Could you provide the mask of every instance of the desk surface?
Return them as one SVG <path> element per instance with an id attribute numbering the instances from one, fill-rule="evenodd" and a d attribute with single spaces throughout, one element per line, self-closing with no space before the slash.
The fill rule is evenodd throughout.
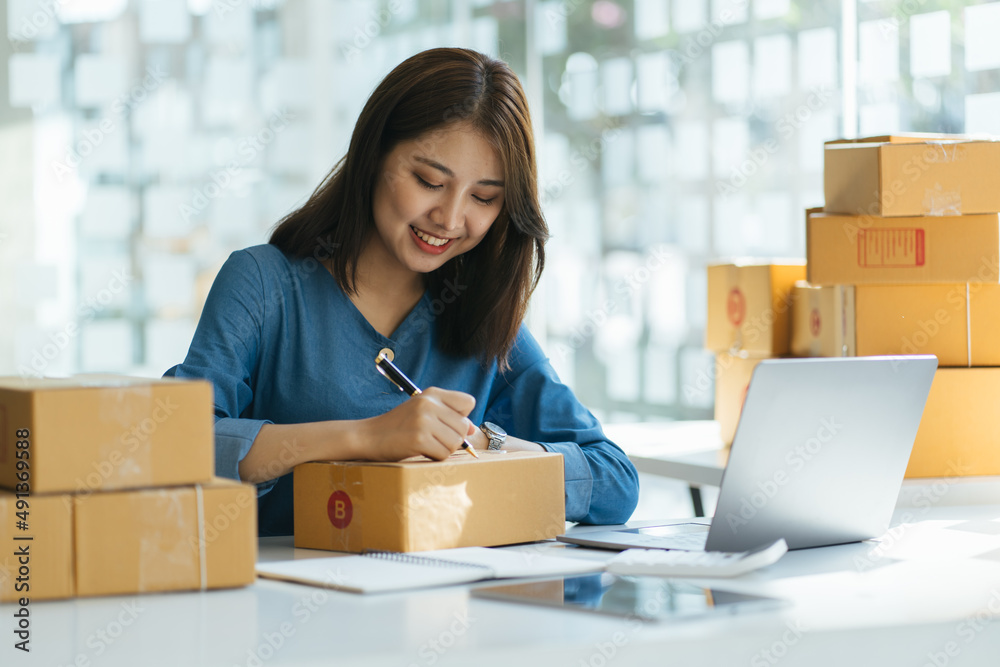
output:
<path id="1" fill-rule="evenodd" d="M 718 421 L 678 421 L 674 422 L 652 422 L 609 424 L 605 425 L 605 431 L 609 438 L 624 449 L 639 472 L 682 480 L 694 486 L 719 486 L 728 456 L 728 450 L 720 439 Z"/>
<path id="2" fill-rule="evenodd" d="M 0 606 L 0 664 L 136 666 L 165 665 L 418 665 L 635 665 L 666 664 L 701 665 L 915 665 L 933 664 L 930 655 L 957 665 L 996 665 L 1000 647 L 1000 623 L 990 621 L 1000 613 L 1000 505 L 953 507 L 930 505 L 919 510 L 899 509 L 896 518 L 911 522 L 889 533 L 882 541 L 792 552 L 771 568 L 732 580 L 716 580 L 717 587 L 787 598 L 792 604 L 781 610 L 704 621 L 638 626 L 625 620 L 469 598 L 469 585 L 369 597 L 265 580 L 239 590 L 74 600 L 32 604 L 32 652 L 29 657 L 12 649 L 12 605 Z M 324 552 L 293 549 L 289 539 L 262 539 L 260 560 L 330 556 Z M 513 548 L 543 549 L 574 557 L 607 559 L 609 553 L 548 543 Z"/>

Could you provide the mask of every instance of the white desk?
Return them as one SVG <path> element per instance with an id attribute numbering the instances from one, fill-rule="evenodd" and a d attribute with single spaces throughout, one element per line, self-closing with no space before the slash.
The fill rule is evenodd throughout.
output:
<path id="1" fill-rule="evenodd" d="M 678 421 L 674 422 L 648 422 L 605 425 L 605 431 L 609 438 L 624 449 L 639 472 L 647 473 L 682 480 L 694 486 L 719 486 L 728 455 L 720 438 L 718 423 L 713 421 Z"/>
<path id="2" fill-rule="evenodd" d="M 816 667 L 868 664 L 888 666 L 932 664 L 928 655 L 947 658 L 947 665 L 996 666 L 1000 650 L 1000 624 L 988 605 L 1000 595 L 1000 560 L 969 557 L 1000 546 L 1000 505 L 957 507 L 938 505 L 909 511 L 913 521 L 975 522 L 960 530 L 925 525 L 898 530 L 886 554 L 872 553 L 873 543 L 792 552 L 770 569 L 715 585 L 791 599 L 792 605 L 782 610 L 706 621 L 636 626 L 621 619 L 472 599 L 467 586 L 376 596 L 361 596 L 266 580 L 239 590 L 33 603 L 31 656 L 12 650 L 12 605 L 0 606 L 0 665 L 87 665 L 142 667 L 161 665 L 363 665 L 367 667 L 453 665 L 557 665 L 601 667 L 609 665 L 806 665 Z M 292 549 L 289 539 L 262 539 L 261 559 L 326 556 L 320 552 Z M 541 547 L 577 557 L 606 558 L 606 553 L 547 543 Z"/>

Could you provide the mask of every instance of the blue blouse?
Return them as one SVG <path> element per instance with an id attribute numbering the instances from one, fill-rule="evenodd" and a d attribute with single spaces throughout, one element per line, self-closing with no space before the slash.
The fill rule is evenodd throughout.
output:
<path id="1" fill-rule="evenodd" d="M 217 475 L 239 480 L 238 463 L 246 456 L 262 425 L 370 418 L 388 411 L 408 398 L 374 369 L 374 359 L 381 348 L 393 349 L 396 363 L 418 386 L 461 390 L 476 397 L 476 407 L 468 417 L 474 424 L 492 420 L 516 437 L 533 442 L 564 456 L 567 520 L 588 523 L 625 523 L 638 502 L 637 472 L 619 447 L 607 440 L 597 420 L 560 381 L 532 335 L 522 326 L 510 357 L 511 370 L 501 374 L 495 362 L 484 368 L 478 360 L 446 354 L 435 345 L 436 318 L 462 287 L 448 284 L 440 295 L 427 292 L 390 337 L 383 336 L 372 327 L 323 266 L 311 258 L 288 257 L 274 245 L 260 245 L 231 254 L 212 286 L 186 359 L 166 372 L 166 376 L 209 379 L 215 387 L 215 447 Z M 259 535 L 290 535 L 293 531 L 292 474 L 258 485 Z"/>

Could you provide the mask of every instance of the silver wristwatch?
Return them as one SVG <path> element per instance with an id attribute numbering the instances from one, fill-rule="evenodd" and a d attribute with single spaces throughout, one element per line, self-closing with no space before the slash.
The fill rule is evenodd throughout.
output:
<path id="1" fill-rule="evenodd" d="M 505 430 L 496 424 L 486 421 L 479 427 L 488 438 L 489 441 L 488 450 L 501 450 L 507 438 L 507 434 Z"/>

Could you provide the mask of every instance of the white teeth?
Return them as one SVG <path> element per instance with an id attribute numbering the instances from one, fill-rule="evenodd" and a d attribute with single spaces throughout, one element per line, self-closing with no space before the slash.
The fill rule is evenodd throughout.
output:
<path id="1" fill-rule="evenodd" d="M 418 229 L 411 227 L 417 235 L 417 236 L 430 245 L 435 246 L 441 246 L 449 242 L 451 239 L 443 239 L 431 236 Z"/>

